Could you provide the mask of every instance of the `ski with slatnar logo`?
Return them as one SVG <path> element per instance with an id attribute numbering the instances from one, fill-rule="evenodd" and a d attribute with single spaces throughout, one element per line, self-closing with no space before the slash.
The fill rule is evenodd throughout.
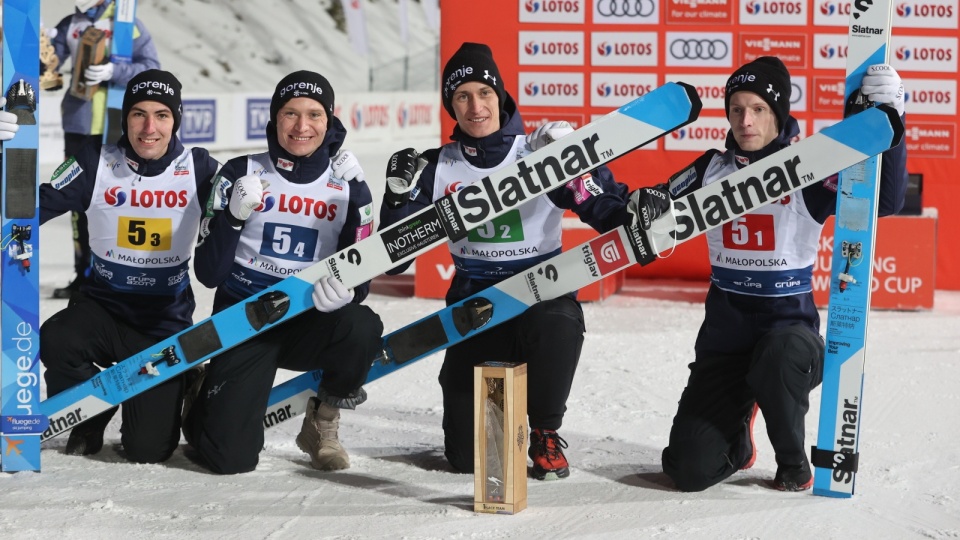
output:
<path id="1" fill-rule="evenodd" d="M 112 30 L 110 62 L 114 64 L 132 63 L 133 47 L 135 30 L 136 0 L 116 0 L 111 8 L 114 9 Z M 104 144 L 116 144 L 120 138 L 122 130 L 122 104 L 126 84 L 109 83 L 107 93 L 107 106 L 104 119 L 103 140 Z"/>
<path id="2" fill-rule="evenodd" d="M 870 304 L 881 160 L 878 155 L 841 172 L 836 209 L 828 315 L 826 323 L 826 344 L 817 445 L 812 448 L 811 464 L 815 467 L 813 494 L 834 497 L 849 497 L 853 495 L 859 456 L 858 452 L 868 317 Z M 857 110 L 867 106 L 858 92 L 869 65 L 888 63 L 893 11 L 893 0 L 856 0 L 852 2 L 848 39 L 847 72 L 845 82 L 845 101 L 848 110 Z"/>
<path id="3" fill-rule="evenodd" d="M 676 222 L 661 217 L 649 231 L 622 226 L 599 236 L 478 293 L 385 336 L 382 356 L 374 360 L 367 379 L 369 383 L 519 315 L 534 304 L 572 292 L 634 264 L 646 265 L 656 260 L 658 254 L 670 251 L 677 245 L 827 177 L 870 156 L 877 155 L 898 143 L 903 133 L 903 125 L 895 110 L 885 106 L 858 114 L 673 202 Z M 263 425 L 270 427 L 304 412 L 309 397 L 315 396 L 322 373 L 314 370 L 275 386 L 270 396 Z"/>
<path id="4" fill-rule="evenodd" d="M 40 42 L 40 9 L 38 0 L 4 0 L 3 5 L 3 33 L 2 90 L 6 101 L 5 110 L 16 115 L 19 129 L 15 137 L 2 143 L 2 197 L 0 201 L 2 228 L 0 249 L 0 353 L 0 471 L 38 471 L 40 467 L 40 435 L 46 429 L 47 419 L 40 413 L 39 352 L 39 279 L 38 145 L 39 141 L 38 106 Z"/>
<path id="5" fill-rule="evenodd" d="M 101 372 L 93 378 L 43 401 L 40 410 L 50 418 L 50 428 L 41 436 L 44 440 L 67 431 L 79 423 L 136 395 L 309 309 L 314 309 L 312 298 L 313 284 L 321 277 L 334 276 L 349 288 L 358 286 L 448 240 L 455 241 L 465 237 L 469 231 L 598 167 L 695 120 L 702 106 L 694 87 L 683 83 L 668 83 L 589 124 L 562 139 L 494 172 L 468 187 L 438 200 L 434 204 L 315 264 L 261 292 Z"/>

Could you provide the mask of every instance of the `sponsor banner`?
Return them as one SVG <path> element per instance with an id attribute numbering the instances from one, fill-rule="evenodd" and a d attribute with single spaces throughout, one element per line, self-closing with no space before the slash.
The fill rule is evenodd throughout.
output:
<path id="1" fill-rule="evenodd" d="M 574 129 L 578 129 L 586 124 L 583 114 L 570 114 L 565 111 L 556 113 L 551 111 L 541 112 L 536 110 L 532 113 L 522 112 L 524 130 L 528 133 L 549 122 L 565 121 L 569 123 Z"/>
<path id="2" fill-rule="evenodd" d="M 584 32 L 550 32 L 526 31 L 519 33 L 519 65 L 553 65 L 580 66 L 584 64 Z"/>
<path id="3" fill-rule="evenodd" d="M 906 127 L 904 138 L 907 146 L 908 155 L 912 157 L 943 158 L 954 158 L 958 155 L 956 151 L 957 143 L 957 123 L 941 123 L 917 121 L 911 121 Z"/>
<path id="4" fill-rule="evenodd" d="M 593 0 L 593 24 L 658 24 L 660 20 L 659 13 L 659 1 L 655 0 Z"/>
<path id="5" fill-rule="evenodd" d="M 657 76 L 653 74 L 623 73 L 592 73 L 591 82 L 590 105 L 596 107 L 610 107 L 615 108 L 625 104 L 648 93 L 657 87 Z"/>
<path id="6" fill-rule="evenodd" d="M 774 56 L 779 57 L 790 71 L 796 68 L 806 68 L 808 64 L 808 49 L 807 36 L 802 34 L 739 34 L 739 52 L 737 65 L 741 65 L 753 61 L 762 56 Z"/>
<path id="7" fill-rule="evenodd" d="M 781 0 L 749 0 L 740 2 L 739 21 L 741 25 L 803 26 L 807 25 L 807 10 L 809 2 L 798 0 L 791 1 Z"/>
<path id="8" fill-rule="evenodd" d="M 255 140 L 266 139 L 266 126 L 270 120 L 270 104 L 271 100 L 268 98 L 248 98 L 246 101 L 246 131 L 246 140 Z"/>
<path id="9" fill-rule="evenodd" d="M 848 0 L 815 0 L 812 7 L 814 26 L 831 26 L 846 27 L 849 23 L 851 2 Z"/>
<path id="10" fill-rule="evenodd" d="M 423 97 L 411 96 L 400 96 L 395 107 L 395 126 L 398 134 L 405 136 L 428 136 L 436 132 L 439 125 L 439 115 L 441 107 L 435 96 L 429 94 Z"/>
<path id="11" fill-rule="evenodd" d="M 728 120 L 723 116 L 706 117 L 702 116 L 693 123 L 670 132 L 664 139 L 664 148 L 669 151 L 680 150 L 703 152 L 710 149 L 724 149 L 725 141 L 729 126 Z"/>
<path id="12" fill-rule="evenodd" d="M 924 215 L 920 216 L 892 216 L 879 219 L 877 224 L 874 274 L 872 278 L 871 307 L 875 309 L 932 309 L 934 300 L 936 256 L 937 216 Z M 832 267 L 834 243 L 834 218 L 830 217 L 825 224 L 818 246 L 818 253 L 813 272 L 813 290 L 815 303 L 820 307 L 826 307 L 829 302 L 830 275 L 836 273 Z"/>
<path id="13" fill-rule="evenodd" d="M 899 71 L 919 71 L 957 73 L 958 38 L 909 36 L 902 36 L 894 35 L 891 39 L 891 64 Z"/>
<path id="14" fill-rule="evenodd" d="M 656 32 L 591 32 L 591 66 L 619 66 L 642 67 L 653 67 L 657 65 L 658 53 L 658 38 Z"/>
<path id="15" fill-rule="evenodd" d="M 520 72 L 518 76 L 520 89 L 518 93 L 520 106 L 565 106 L 580 107 L 584 106 L 584 73 L 532 72 Z"/>
<path id="16" fill-rule="evenodd" d="M 214 142 L 217 136 L 216 123 L 216 101 L 212 99 L 205 99 L 201 100 L 191 99 L 182 101 L 182 115 L 179 136 L 182 142 L 186 144 L 193 143 L 205 143 Z"/>
<path id="17" fill-rule="evenodd" d="M 569 23 L 582 24 L 585 20 L 586 4 L 587 0 L 519 0 L 519 21 L 526 23 Z"/>
<path id="18" fill-rule="evenodd" d="M 733 64 L 733 44 L 732 33 L 726 32 L 666 32 L 665 41 L 666 46 L 665 65 L 669 67 L 704 67 L 731 68 Z"/>
<path id="19" fill-rule="evenodd" d="M 724 25 L 733 24 L 734 0 L 671 0 L 663 3 L 665 7 L 665 24 L 701 24 Z"/>
<path id="20" fill-rule="evenodd" d="M 390 112 L 390 102 L 387 98 L 375 99 L 369 100 L 357 100 L 349 105 L 349 117 L 340 119 L 347 128 L 352 138 L 367 138 L 373 131 L 375 136 L 382 136 L 390 131 L 392 116 Z"/>
<path id="21" fill-rule="evenodd" d="M 957 79 L 915 79 L 904 79 L 905 95 L 905 110 L 911 114 L 921 114 L 955 116 L 957 112 Z"/>
<path id="22" fill-rule="evenodd" d="M 847 50 L 847 34 L 814 34 L 813 41 L 813 67 L 817 69 L 834 69 L 845 70 L 846 66 Z"/>
<path id="23" fill-rule="evenodd" d="M 893 24 L 895 28 L 920 28 L 943 29 L 958 29 L 958 0 L 923 0 L 918 2 L 900 2 L 895 5 Z"/>
<path id="24" fill-rule="evenodd" d="M 702 102 L 702 110 L 724 110 L 725 84 L 729 74 L 705 75 L 677 74 L 666 74 L 666 82 L 684 82 L 694 86 Z"/>
<path id="25" fill-rule="evenodd" d="M 844 100 L 845 78 L 841 76 L 835 77 L 814 77 L 812 92 L 812 111 L 819 112 L 829 113 L 839 118 L 842 114 L 844 106 Z"/>
<path id="26" fill-rule="evenodd" d="M 808 111 L 807 104 L 807 77 L 803 76 L 791 76 L 790 113 L 796 113 Z"/>

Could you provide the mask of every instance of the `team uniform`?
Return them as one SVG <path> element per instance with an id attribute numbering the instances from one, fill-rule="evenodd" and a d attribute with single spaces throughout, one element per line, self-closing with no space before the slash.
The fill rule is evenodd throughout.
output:
<path id="1" fill-rule="evenodd" d="M 234 158 L 223 167 L 206 209 L 203 238 L 196 251 L 196 277 L 207 286 L 216 288 L 214 313 L 247 298 L 372 234 L 374 217 L 371 192 L 363 181 L 345 181 L 332 175 L 330 160 L 342 144 L 347 132 L 337 118 L 331 115 L 326 136 L 320 147 L 309 157 L 295 157 L 281 147 L 272 123 L 268 129 L 268 153 Z M 210 360 L 198 401 L 193 404 L 183 431 L 205 465 L 215 472 L 227 474 L 255 470 L 264 439 L 263 419 L 277 368 L 301 371 L 323 369 L 318 398 L 337 407 L 352 409 L 367 398 L 362 386 L 371 365 L 381 348 L 382 322 L 370 308 L 360 304 L 370 291 L 368 282 L 355 288 L 353 302 L 331 313 L 310 310 Z M 227 209 L 236 180 L 252 173 L 268 183 L 260 207 L 236 228 Z"/>
<path id="2" fill-rule="evenodd" d="M 579 358 L 585 329 L 582 310 L 573 293 L 559 298 L 536 304 L 519 317 L 486 331 L 447 350 L 439 377 L 444 401 L 445 455 L 453 467 L 462 472 L 473 472 L 473 366 L 485 361 L 527 362 L 528 366 L 528 410 L 531 429 L 555 430 L 560 427 Z M 625 204 L 626 186 L 616 183 L 608 169 L 601 167 L 470 232 L 466 238 L 448 245 L 455 264 L 455 273 L 446 298 L 448 306 L 561 252 L 561 222 L 564 210 L 569 209 L 597 230 L 606 231 L 619 224 Z M 491 172 L 526 156 L 531 151 L 526 144 L 522 120 L 511 97 L 505 93 L 501 129 L 479 140 L 467 135 L 457 126 L 452 137 L 455 142 L 422 154 L 427 163 L 407 202 L 398 206 L 386 203 L 381 206 L 381 222 L 387 224 L 394 223 L 422 209 L 442 197 L 482 178 Z M 387 273 L 402 272 L 406 264 Z"/>
<path id="3" fill-rule="evenodd" d="M 837 192 L 836 175 L 706 233 L 711 264 L 711 284 L 705 301 L 705 316 L 694 347 L 696 356 L 671 429 L 669 444 L 662 454 L 663 469 L 683 491 L 699 491 L 719 482 L 751 463 L 754 447 L 748 436 L 755 404 L 761 409 L 779 467 L 806 462 L 804 417 L 809 407 L 808 393 L 821 383 L 824 345 L 819 333 L 819 315 L 812 295 L 812 276 L 823 222 L 835 212 Z M 671 198 L 680 198 L 787 146 L 800 130 L 791 116 L 776 140 L 754 153 L 741 150 L 730 134 L 724 151 L 710 150 L 672 178 L 669 185 Z M 895 213 L 902 207 L 906 186 L 906 149 L 902 144 L 882 154 L 882 178 L 878 204 L 880 216 Z"/>
<path id="4" fill-rule="evenodd" d="M 76 155 L 84 145 L 91 141 L 101 141 L 104 133 L 104 122 L 107 106 L 107 84 L 103 83 L 88 101 L 75 96 L 69 91 L 65 91 L 61 104 L 62 125 L 64 132 L 64 158 Z M 70 59 L 72 66 L 76 63 L 81 36 L 86 29 L 92 26 L 107 33 L 105 47 L 109 52 L 116 2 L 109 0 L 102 5 L 82 13 L 78 10 L 58 22 L 52 44 L 61 67 Z M 130 63 L 113 63 L 113 74 L 111 80 L 113 84 L 126 85 L 133 76 L 149 69 L 158 69 L 160 65 L 157 50 L 148 31 L 140 20 L 135 19 L 133 50 Z M 75 270 L 80 281 L 90 273 L 90 253 L 86 217 L 82 214 L 74 214 Z M 68 287 L 57 291 L 68 296 L 72 289 Z"/>
<path id="5" fill-rule="evenodd" d="M 41 359 L 44 363 L 48 395 L 54 395 L 99 373 L 99 367 L 108 367 L 192 325 L 195 302 L 187 269 L 201 218 L 202 202 L 208 197 L 218 165 L 204 149 L 185 149 L 174 135 L 163 158 L 147 161 L 136 156 L 125 135 L 118 145 L 89 144 L 56 171 L 50 183 L 40 186 L 40 223 L 70 211 L 89 215 L 93 274 L 66 308 L 49 318 L 41 327 Z M 159 462 L 169 457 L 179 444 L 179 413 L 183 390 L 182 380 L 177 377 L 123 403 L 121 441 L 129 459 L 139 462 Z M 89 422 L 105 426 L 115 410 Z"/>

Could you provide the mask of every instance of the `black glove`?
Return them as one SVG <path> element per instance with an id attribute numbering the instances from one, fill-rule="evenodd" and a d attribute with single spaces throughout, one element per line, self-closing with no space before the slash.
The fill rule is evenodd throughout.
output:
<path id="1" fill-rule="evenodd" d="M 412 148 L 407 148 L 393 154 L 388 162 L 386 173 L 387 187 L 383 200 L 393 207 L 403 206 L 408 201 L 410 192 L 416 185 L 419 171 L 428 163 Z"/>
<path id="2" fill-rule="evenodd" d="M 654 221 L 671 210 L 672 204 L 667 184 L 659 184 L 652 187 L 639 188 L 630 194 L 627 209 L 632 218 L 632 222 L 638 224 L 644 230 L 649 230 Z"/>

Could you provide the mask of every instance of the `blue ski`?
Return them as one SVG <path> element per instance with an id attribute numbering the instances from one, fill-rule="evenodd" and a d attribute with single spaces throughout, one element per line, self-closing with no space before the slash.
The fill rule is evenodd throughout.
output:
<path id="1" fill-rule="evenodd" d="M 547 146 L 414 214 L 280 282 L 244 302 L 235 305 L 101 372 L 94 378 L 43 401 L 40 410 L 50 419 L 50 427 L 42 436 L 43 441 L 64 432 L 81 422 L 253 337 L 258 333 L 314 307 L 311 297 L 313 285 L 320 277 L 332 275 L 348 287 L 354 287 L 448 240 L 455 241 L 465 237 L 468 231 L 566 183 L 673 130 L 696 119 L 701 107 L 695 88 L 682 83 L 669 83 L 581 128 L 558 143 Z"/>
<path id="2" fill-rule="evenodd" d="M 476 294 L 385 336 L 382 356 L 374 361 L 367 379 L 369 383 L 519 315 L 535 303 L 551 299 L 581 288 L 633 264 L 647 265 L 657 259 L 657 255 L 765 204 L 776 200 L 896 145 L 902 136 L 903 126 L 894 109 L 885 107 L 858 114 L 744 168 L 720 181 L 712 183 L 674 202 L 675 223 L 661 217 L 649 231 L 623 226 L 601 235 Z M 302 374 L 279 385 L 272 391 L 264 421 L 265 427 L 272 427 L 303 412 L 309 397 L 315 396 L 322 373 L 315 371 Z"/>
<path id="3" fill-rule="evenodd" d="M 38 164 L 39 129 L 37 104 L 39 100 L 40 9 L 38 0 L 4 0 L 3 5 L 3 91 L 7 101 L 6 110 L 18 116 L 19 133 L 11 140 L 3 143 L 2 204 L 2 239 L 0 243 L 0 300 L 0 336 L 2 355 L 0 363 L 0 471 L 40 470 L 40 435 L 46 428 L 47 419 L 40 412 L 39 353 L 39 270 L 35 264 L 39 259 Z"/>
<path id="4" fill-rule="evenodd" d="M 826 347 L 817 445 L 812 450 L 812 463 L 815 468 L 813 490 L 814 495 L 837 497 L 852 497 L 857 469 L 867 326 L 870 303 L 881 159 L 875 156 L 840 173 L 834 233 L 834 246 L 826 333 Z M 847 72 L 845 82 L 845 104 L 858 92 L 869 65 L 888 63 L 893 7 L 892 0 L 867 0 L 852 2 L 848 39 Z"/>
<path id="5" fill-rule="evenodd" d="M 136 0 L 116 0 L 113 5 L 114 13 L 111 42 L 110 62 L 116 64 L 132 62 L 136 8 Z M 116 144 L 121 135 L 122 115 L 121 109 L 126 85 L 112 83 L 108 85 L 107 104 L 104 120 L 103 140 L 104 144 Z"/>

